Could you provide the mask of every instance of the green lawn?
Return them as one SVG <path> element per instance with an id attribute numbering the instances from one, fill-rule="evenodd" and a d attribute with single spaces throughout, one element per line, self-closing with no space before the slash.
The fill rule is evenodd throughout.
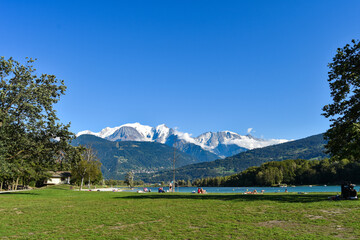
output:
<path id="1" fill-rule="evenodd" d="M 332 194 L 311 194 L 303 195 L 279 193 L 275 194 L 253 195 L 223 194 L 212 194 L 200 195 L 196 194 L 168 193 L 163 194 L 153 193 L 140 194 L 136 193 L 114 192 L 81 192 L 68 190 L 68 187 L 51 187 L 53 188 L 6 194 L 0 194 L 0 239 L 228 239 L 232 238 L 239 239 L 330 239 L 334 238 L 355 239 L 360 239 L 360 201 L 328 201 L 327 198 Z"/>

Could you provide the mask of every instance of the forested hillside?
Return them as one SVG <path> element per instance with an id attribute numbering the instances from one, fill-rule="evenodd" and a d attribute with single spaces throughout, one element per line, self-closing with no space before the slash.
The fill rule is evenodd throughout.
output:
<path id="1" fill-rule="evenodd" d="M 151 142 L 138 142 L 134 141 L 120 142 L 113 142 L 91 135 L 81 135 L 72 142 L 72 145 L 76 146 L 80 145 L 87 146 L 91 146 L 97 153 L 97 155 L 102 164 L 102 170 L 105 179 L 123 179 L 124 175 L 129 171 L 133 171 L 136 173 L 152 172 L 171 168 L 173 166 L 174 148 L 168 146 L 163 144 Z M 186 154 L 176 150 L 176 161 L 179 167 L 189 164 L 196 163 L 196 159 Z"/>
<path id="2" fill-rule="evenodd" d="M 259 166 L 265 162 L 276 161 L 280 161 L 288 159 L 304 159 L 308 160 L 323 159 L 328 156 L 324 152 L 324 146 L 326 142 L 323 137 L 323 134 L 320 134 L 312 136 L 306 138 L 285 143 L 248 151 L 224 159 L 220 159 L 210 162 L 194 164 L 177 168 L 176 173 L 177 179 L 181 179 L 185 180 L 201 178 L 222 176 L 231 175 L 243 171 L 252 166 Z M 139 174 L 137 177 L 145 181 L 153 182 L 172 179 L 172 172 L 168 171 L 164 171 L 154 174 Z"/>
<path id="3" fill-rule="evenodd" d="M 277 162 L 267 162 L 258 167 L 251 167 L 240 173 L 229 176 L 197 179 L 191 183 L 195 186 L 206 186 L 215 187 L 220 186 L 229 187 L 252 186 L 271 186 L 283 184 L 292 185 L 301 185 L 324 184 L 328 185 L 333 184 L 340 184 L 344 181 L 350 181 L 354 183 L 360 183 L 360 178 L 359 174 L 360 168 L 360 163 L 355 161 L 349 161 L 348 159 L 336 160 L 327 158 L 322 160 L 304 160 L 300 159 L 294 160 L 285 160 Z"/>

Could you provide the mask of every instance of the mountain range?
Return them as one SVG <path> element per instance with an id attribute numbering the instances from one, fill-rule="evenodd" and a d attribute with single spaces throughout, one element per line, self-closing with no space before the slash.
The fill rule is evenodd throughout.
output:
<path id="1" fill-rule="evenodd" d="M 124 179 L 125 174 L 129 171 L 132 171 L 136 174 L 154 173 L 158 171 L 170 169 L 173 167 L 174 153 L 176 153 L 176 166 L 182 166 L 200 162 L 198 160 L 198 159 L 187 154 L 174 149 L 174 148 L 166 145 L 154 142 L 125 141 L 119 142 L 110 141 L 96 136 L 84 134 L 72 141 L 72 146 L 77 146 L 81 145 L 92 148 L 95 152 L 102 164 L 101 170 L 105 179 Z"/>
<path id="2" fill-rule="evenodd" d="M 322 134 L 312 136 L 302 139 L 266 147 L 249 150 L 226 158 L 207 162 L 202 162 L 197 158 L 185 153 L 165 144 L 149 141 L 145 142 L 137 141 L 111 141 L 93 135 L 83 134 L 72 141 L 72 145 L 76 146 L 80 145 L 87 146 L 91 146 L 97 153 L 98 157 L 102 163 L 102 170 L 103 174 L 106 179 L 123 179 L 125 174 L 129 171 L 134 171 L 136 179 L 141 179 L 147 182 L 157 182 L 169 180 L 173 178 L 173 161 L 175 152 L 176 166 L 176 179 L 189 180 L 199 178 L 232 175 L 253 166 L 259 166 L 263 163 L 271 161 L 279 161 L 289 159 L 321 159 L 328 157 L 324 152 L 324 146 L 326 143 Z M 203 150 L 205 154 L 210 152 Z M 201 149 L 198 145 L 192 145 L 197 147 Z"/>
<path id="3" fill-rule="evenodd" d="M 323 134 L 316 135 L 301 139 L 267 147 L 250 150 L 224 159 L 218 159 L 214 161 L 187 165 L 176 169 L 176 173 L 177 179 L 189 180 L 198 178 L 213 177 L 231 175 L 242 171 L 253 166 L 259 166 L 265 162 L 274 161 L 279 161 L 291 159 L 319 160 L 328 157 L 324 147 L 326 143 Z M 147 182 L 153 182 L 170 180 L 173 178 L 172 171 L 162 171 L 150 174 L 140 174 L 136 177 Z"/>
<path id="4" fill-rule="evenodd" d="M 225 158 L 251 149 L 260 148 L 290 141 L 285 139 L 262 139 L 256 138 L 250 135 L 240 135 L 234 132 L 229 131 L 213 132 L 207 132 L 202 134 L 197 137 L 193 137 L 188 133 L 184 133 L 168 127 L 164 124 L 153 127 L 136 123 L 131 123 L 112 128 L 107 127 L 96 133 L 88 130 L 82 131 L 77 134 L 78 137 L 85 134 L 92 135 L 114 142 L 132 141 L 145 142 L 152 142 L 161 143 L 173 147 L 198 159 L 199 162 L 206 162 L 215 160 L 219 158 Z"/>

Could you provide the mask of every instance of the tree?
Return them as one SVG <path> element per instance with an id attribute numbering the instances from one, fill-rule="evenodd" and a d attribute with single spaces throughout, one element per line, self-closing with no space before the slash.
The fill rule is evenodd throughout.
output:
<path id="1" fill-rule="evenodd" d="M 337 48 L 337 53 L 333 59 L 333 62 L 329 64 L 330 69 L 328 81 L 330 86 L 331 95 L 333 102 L 323 107 L 323 114 L 326 118 L 330 118 L 331 124 L 330 129 L 325 133 L 325 137 L 328 141 L 326 146 L 327 150 L 333 157 L 344 158 L 351 160 L 360 160 L 360 41 L 352 40 L 351 45 L 349 44 L 342 48 Z"/>
<path id="2" fill-rule="evenodd" d="M 58 79 L 53 75 L 45 74 L 37 75 L 36 70 L 32 64 L 35 61 L 29 58 L 25 66 L 10 58 L 7 61 L 4 57 L 0 57 L 0 141 L 2 144 L 1 149 L 4 161 L 11 165 L 13 173 L 8 181 L 12 181 L 15 188 L 20 179 L 28 179 L 32 178 L 38 180 L 46 175 L 46 170 L 52 168 L 56 163 L 56 155 L 60 150 L 66 151 L 70 148 L 69 141 L 74 135 L 69 131 L 70 124 L 64 125 L 60 123 L 55 111 L 54 106 L 65 92 L 66 88 L 63 81 Z"/>
<path id="3" fill-rule="evenodd" d="M 125 179 L 124 183 L 128 184 L 131 189 L 134 185 L 134 173 L 131 171 L 130 171 L 125 175 Z"/>
<path id="4" fill-rule="evenodd" d="M 4 159 L 1 154 L 0 157 L 0 191 L 2 190 L 4 186 L 8 181 L 8 180 L 12 179 L 12 175 L 13 175 L 11 164 L 10 164 L 4 160 Z"/>
<path id="5" fill-rule="evenodd" d="M 81 146 L 76 148 L 76 154 L 75 152 L 76 157 L 78 160 L 73 162 L 72 171 L 73 179 L 76 181 L 80 182 L 80 188 L 79 190 L 81 191 L 83 187 L 85 179 L 88 179 L 89 189 L 90 187 L 91 182 L 97 182 L 101 180 L 102 178 L 101 168 L 101 164 L 97 156 L 95 151 L 90 147 L 85 147 Z"/>

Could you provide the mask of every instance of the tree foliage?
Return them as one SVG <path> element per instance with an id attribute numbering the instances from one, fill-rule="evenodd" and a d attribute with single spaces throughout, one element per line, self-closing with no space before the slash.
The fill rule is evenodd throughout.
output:
<path id="1" fill-rule="evenodd" d="M 101 167 L 101 163 L 98 158 L 96 153 L 91 147 L 87 147 L 80 146 L 75 148 L 74 158 L 78 160 L 73 161 L 72 168 L 71 167 L 72 175 L 72 181 L 80 184 L 80 191 L 82 190 L 84 183 L 89 183 L 89 187 L 91 183 L 99 183 L 102 179 Z"/>
<path id="2" fill-rule="evenodd" d="M 134 173 L 131 171 L 130 171 L 125 175 L 125 179 L 124 184 L 125 182 L 128 186 L 129 185 L 130 188 L 134 186 Z"/>
<path id="3" fill-rule="evenodd" d="M 333 59 L 333 62 L 329 64 L 330 69 L 328 81 L 330 87 L 332 100 L 333 102 L 323 107 L 323 114 L 326 118 L 330 118 L 331 124 L 330 128 L 325 134 L 325 136 L 328 140 L 326 147 L 331 156 L 336 156 L 340 158 L 346 158 L 352 160 L 360 160 L 360 41 L 352 40 L 352 44 L 347 44 L 344 48 L 337 48 L 337 52 Z"/>
<path id="4" fill-rule="evenodd" d="M 4 167 L 0 177 L 8 183 L 15 183 L 15 186 L 20 180 L 27 182 L 34 180 L 39 180 L 46 176 L 46 170 L 53 168 L 60 152 L 65 152 L 70 148 L 69 141 L 73 136 L 69 129 L 69 124 L 65 125 L 60 123 L 55 111 L 54 106 L 65 92 L 66 88 L 63 81 L 58 79 L 54 75 L 44 74 L 38 75 L 33 65 L 34 60 L 28 59 L 24 66 L 10 57 L 7 61 L 4 57 L 0 57 L 0 140 L 1 162 Z"/>
<path id="5" fill-rule="evenodd" d="M 276 162 L 271 162 L 265 163 L 258 167 L 251 167 L 246 170 L 234 175 L 222 177 L 206 178 L 198 179 L 194 180 L 192 184 L 195 186 L 207 186 L 216 187 L 220 186 L 229 187 L 256 186 L 272 186 L 282 184 L 297 185 L 320 184 L 340 184 L 344 181 L 360 182 L 360 177 L 358 173 L 360 170 L 360 163 L 347 160 L 349 159 L 335 160 L 326 159 L 320 160 L 305 160 L 299 159 L 297 160 L 287 160 Z"/>

